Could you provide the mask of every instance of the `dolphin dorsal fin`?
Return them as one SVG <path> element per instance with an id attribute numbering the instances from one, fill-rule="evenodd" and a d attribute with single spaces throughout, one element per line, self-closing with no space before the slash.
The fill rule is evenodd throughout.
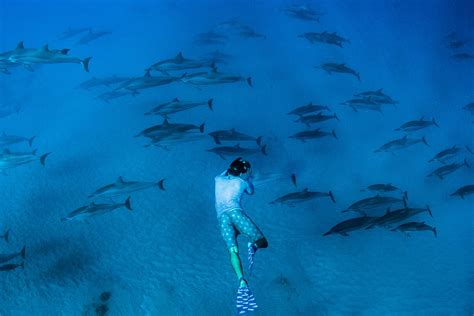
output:
<path id="1" fill-rule="evenodd" d="M 407 135 L 406 135 L 401 139 L 406 140 L 407 139 Z"/>
<path id="2" fill-rule="evenodd" d="M 17 44 L 16 49 L 16 50 L 20 50 L 24 49 L 24 46 L 23 41 L 21 41 Z"/>
<path id="3" fill-rule="evenodd" d="M 147 69 L 144 75 L 144 77 L 151 77 L 150 70 L 151 69 Z"/>
<path id="4" fill-rule="evenodd" d="M 125 182 L 122 176 L 120 176 L 118 177 L 116 182 L 119 183 L 124 183 Z"/>
<path id="5" fill-rule="evenodd" d="M 457 145 L 453 145 L 452 148 L 453 149 L 455 149 Z"/>
<path id="6" fill-rule="evenodd" d="M 382 91 L 383 93 L 383 89 L 381 88 L 376 91 L 381 93 Z"/>
<path id="7" fill-rule="evenodd" d="M 68 48 L 64 49 L 61 49 L 61 54 L 66 55 L 67 55 L 70 50 L 71 49 L 66 49 Z"/>
<path id="8" fill-rule="evenodd" d="M 308 192 L 310 190 L 308 188 L 304 188 L 303 191 L 304 192 Z"/>
<path id="9" fill-rule="evenodd" d="M 312 106 L 312 104 L 313 106 L 312 101 L 310 101 L 307 106 Z"/>
<path id="10" fill-rule="evenodd" d="M 181 62 L 185 59 L 184 58 L 182 54 L 182 52 L 179 52 L 175 57 L 175 61 L 180 62 Z"/>
<path id="11" fill-rule="evenodd" d="M 165 118 L 162 124 L 164 125 L 168 125 L 169 124 L 168 119 Z"/>
<path id="12" fill-rule="evenodd" d="M 386 214 L 386 215 L 390 213 L 390 207 L 388 207 L 385 214 Z"/>
<path id="13" fill-rule="evenodd" d="M 235 128 L 233 128 L 230 130 L 233 134 L 235 132 Z"/>
<path id="14" fill-rule="evenodd" d="M 179 99 L 177 97 L 173 99 L 172 102 L 179 102 Z"/>
<path id="15" fill-rule="evenodd" d="M 240 143 L 239 143 L 234 146 L 236 148 L 240 148 Z"/>
<path id="16" fill-rule="evenodd" d="M 424 120 L 424 116 L 423 116 L 418 120 L 423 121 Z"/>
<path id="17" fill-rule="evenodd" d="M 42 48 L 43 51 L 49 51 L 49 47 L 48 44 L 45 44 Z"/>

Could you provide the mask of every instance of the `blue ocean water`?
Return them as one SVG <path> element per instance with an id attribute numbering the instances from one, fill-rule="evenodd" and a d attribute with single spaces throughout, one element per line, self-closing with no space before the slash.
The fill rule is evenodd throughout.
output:
<path id="1" fill-rule="evenodd" d="M 8 241 L 0 239 L 0 255 L 19 254 L 0 264 L 0 275 L 0 315 L 235 315 L 236 280 L 217 220 L 214 205 L 214 177 L 224 171 L 239 153 L 223 158 L 208 150 L 220 146 L 236 146 L 254 149 L 256 154 L 242 155 L 251 162 L 256 181 L 255 195 L 243 197 L 243 208 L 268 239 L 269 247 L 256 252 L 254 273 L 247 279 L 259 306 L 254 315 L 473 315 L 474 307 L 473 195 L 451 196 L 458 188 L 474 184 L 474 169 L 460 164 L 474 165 L 474 155 L 465 148 L 473 148 L 473 110 L 464 109 L 474 101 L 474 4 L 470 1 L 318 1 L 298 3 L 290 1 L 17 1 L 0 1 L 0 102 L 1 146 L 0 235 L 9 230 Z M 92 78 L 120 77 L 141 78 L 151 65 L 181 53 L 187 59 L 211 61 L 216 51 L 225 55 L 213 61 L 218 73 L 237 75 L 237 83 L 201 85 L 188 82 L 195 72 L 212 73 L 210 62 L 197 69 L 151 71 L 152 76 L 178 76 L 174 82 L 145 89 L 126 88 L 131 81 L 85 88 L 79 86 Z M 404 190 L 408 192 L 407 207 L 431 209 L 432 217 L 425 212 L 395 224 L 322 236 L 338 223 L 362 215 L 356 212 L 341 212 L 357 201 L 378 195 L 401 199 Z M 116 183 L 119 176 L 128 181 L 164 182 L 164 191 L 157 186 L 131 193 L 131 212 L 124 207 L 84 220 L 60 221 L 73 211 L 94 201 L 88 196 L 102 186 Z M 133 137 L 146 128 L 164 123 L 163 116 L 143 114 L 173 99 L 204 102 L 213 98 L 212 112 L 206 104 L 168 116 L 169 123 L 204 125 L 204 132 L 177 130 L 177 135 L 149 147 L 147 137 Z M 310 102 L 330 108 L 320 113 L 339 117 L 307 127 L 287 112 Z M 233 129 L 262 139 L 266 156 L 254 141 L 215 142 L 208 132 Z M 335 204 L 326 196 L 302 202 L 269 204 L 280 196 L 306 189 L 335 195 Z M 80 58 L 91 57 L 88 73 L 80 63 L 41 63 L 57 49 L 71 49 L 55 54 Z M 432 231 L 392 232 L 399 224 L 414 221 L 436 227 L 436 238 Z M 433 125 L 408 133 L 393 130 L 410 121 L 421 121 L 434 120 L 439 127 Z M 412 146 L 373 152 L 388 142 L 405 137 L 418 141 Z M 288 136 L 318 128 L 332 135 L 303 141 Z M 429 162 L 437 153 L 456 145 L 462 151 L 451 160 Z M 316 68 L 325 63 L 345 64 L 361 76 Z M 377 183 L 397 185 L 399 191 L 378 193 L 360 190 Z M 375 97 L 355 97 L 359 92 L 380 90 L 395 103 L 383 104 Z M 441 166 L 456 163 L 459 169 L 445 176 L 426 176 Z M 238 236 L 242 261 L 247 276 L 246 237 Z M 323 41 L 335 32 L 346 40 L 340 47 Z M 129 195 L 121 194 L 95 203 L 123 203 Z M 366 211 L 367 216 L 384 216 L 387 204 Z M 84 45 L 79 42 L 90 33 L 108 32 Z M 111 92 L 128 94 L 108 101 L 99 95 Z M 8 134 L 35 139 L 13 144 Z M 309 32 L 320 34 L 313 43 L 299 35 Z M 359 98 L 363 100 L 352 107 L 340 103 Z M 79 30 L 77 34 L 62 40 L 68 29 Z M 14 49 L 21 40 L 29 54 Z M 405 209 L 399 202 L 389 210 Z M 15 165 L 19 159 L 30 163 Z M 290 179 L 295 174 L 296 188 Z M 25 245 L 25 257 L 19 252 Z M 27 59 L 28 54 L 41 57 Z"/>

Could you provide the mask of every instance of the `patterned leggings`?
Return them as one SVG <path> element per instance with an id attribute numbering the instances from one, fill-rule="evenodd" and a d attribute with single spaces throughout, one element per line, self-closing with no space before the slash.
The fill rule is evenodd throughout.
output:
<path id="1" fill-rule="evenodd" d="M 264 237 L 260 230 L 251 219 L 247 216 L 243 210 L 239 209 L 229 211 L 225 212 L 218 217 L 219 224 L 221 231 L 222 236 L 225 242 L 228 249 L 238 246 L 236 239 L 239 234 L 242 234 L 248 238 L 250 242 L 254 242 Z"/>

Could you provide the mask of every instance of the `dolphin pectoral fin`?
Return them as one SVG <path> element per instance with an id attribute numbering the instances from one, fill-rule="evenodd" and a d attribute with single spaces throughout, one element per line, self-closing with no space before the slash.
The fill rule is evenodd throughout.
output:
<path id="1" fill-rule="evenodd" d="M 349 235 L 349 234 L 345 232 L 343 232 L 339 233 L 339 234 L 345 237 L 348 237 Z"/>
<path id="2" fill-rule="evenodd" d="M 223 154 L 218 154 L 218 156 L 224 160 L 226 160 L 225 156 L 221 155 Z"/>

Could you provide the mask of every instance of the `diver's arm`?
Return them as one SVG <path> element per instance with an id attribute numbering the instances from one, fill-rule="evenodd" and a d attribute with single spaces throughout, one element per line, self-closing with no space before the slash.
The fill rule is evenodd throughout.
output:
<path id="1" fill-rule="evenodd" d="M 246 180 L 247 186 L 247 188 L 245 190 L 246 193 L 250 195 L 253 195 L 254 193 L 254 186 L 252 182 L 252 177 L 250 177 Z"/>

